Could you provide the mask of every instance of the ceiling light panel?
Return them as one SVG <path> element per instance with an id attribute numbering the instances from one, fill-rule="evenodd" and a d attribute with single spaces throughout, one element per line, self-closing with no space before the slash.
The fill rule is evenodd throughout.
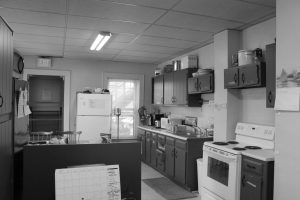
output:
<path id="1" fill-rule="evenodd" d="M 120 4 L 107 1 L 88 1 L 89 3 L 85 0 L 70 0 L 69 13 L 70 15 L 74 15 L 90 17 L 97 17 L 106 19 L 126 21 L 148 23 L 152 23 L 165 12 L 164 10 L 152 8 L 142 7 L 133 6 L 133 5 Z"/>

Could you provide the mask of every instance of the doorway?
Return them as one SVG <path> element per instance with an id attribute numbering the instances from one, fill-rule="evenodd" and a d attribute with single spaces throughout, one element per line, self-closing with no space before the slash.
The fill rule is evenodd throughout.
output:
<path id="1" fill-rule="evenodd" d="M 34 75 L 30 75 L 28 79 L 29 87 L 29 105 L 32 113 L 29 115 L 30 132 L 49 131 L 63 131 L 63 114 L 64 90 L 64 81 L 63 77 L 57 76 Z"/>

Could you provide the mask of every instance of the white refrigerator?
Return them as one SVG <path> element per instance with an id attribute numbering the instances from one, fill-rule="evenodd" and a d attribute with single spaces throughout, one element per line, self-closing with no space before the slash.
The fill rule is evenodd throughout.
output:
<path id="1" fill-rule="evenodd" d="M 77 93 L 77 103 L 76 126 L 76 131 L 81 131 L 82 133 L 79 139 L 81 142 L 92 143 L 96 143 L 101 141 L 100 137 L 100 133 L 111 133 L 111 127 L 112 105 L 112 96 L 108 94 L 93 94 Z"/>

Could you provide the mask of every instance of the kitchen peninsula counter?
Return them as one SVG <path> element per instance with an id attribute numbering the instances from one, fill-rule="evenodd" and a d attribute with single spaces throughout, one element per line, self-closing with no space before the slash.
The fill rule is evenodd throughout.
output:
<path id="1" fill-rule="evenodd" d="M 122 194 L 122 198 L 127 197 L 132 197 L 138 200 L 141 200 L 141 144 L 137 141 L 121 141 L 108 144 L 77 144 L 55 145 L 28 145 L 24 146 L 23 153 L 23 200 L 41 199 L 46 200 L 55 200 L 55 170 L 58 169 L 81 165 L 102 164 L 110 165 L 119 164 L 120 172 L 120 177 Z"/>

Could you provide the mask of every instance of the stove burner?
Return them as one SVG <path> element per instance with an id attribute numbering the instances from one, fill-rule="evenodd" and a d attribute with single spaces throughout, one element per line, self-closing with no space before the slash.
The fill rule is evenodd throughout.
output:
<path id="1" fill-rule="evenodd" d="M 240 142 L 234 141 L 229 141 L 226 143 L 231 144 L 238 144 Z"/>
<path id="2" fill-rule="evenodd" d="M 212 144 L 224 146 L 229 144 L 225 142 L 224 142 L 213 142 Z"/>
<path id="3" fill-rule="evenodd" d="M 245 148 L 239 147 L 235 147 L 231 149 L 239 151 L 247 150 Z"/>
<path id="4" fill-rule="evenodd" d="M 263 149 L 261 147 L 257 146 L 246 146 L 243 148 L 250 149 L 254 149 L 252 150 L 257 149 Z"/>

